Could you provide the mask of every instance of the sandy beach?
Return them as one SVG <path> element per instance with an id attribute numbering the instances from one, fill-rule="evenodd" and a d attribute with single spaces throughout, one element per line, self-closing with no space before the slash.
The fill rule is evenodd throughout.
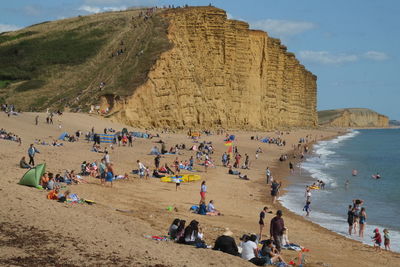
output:
<path id="1" fill-rule="evenodd" d="M 286 184 L 285 178 L 289 173 L 288 161 L 280 163 L 278 159 L 281 154 L 291 154 L 293 145 L 298 143 L 299 138 L 311 135 L 310 140 L 331 138 L 339 134 L 338 129 L 322 130 L 295 130 L 283 135 L 286 145 L 280 147 L 249 139 L 252 135 L 278 137 L 275 132 L 261 133 L 239 131 L 228 133 L 236 135 L 235 143 L 243 157 L 246 152 L 250 157 L 250 170 L 242 170 L 251 180 L 245 181 L 227 173 L 228 169 L 222 166 L 221 155 L 228 149 L 224 144 L 224 135 L 201 136 L 200 141 L 212 141 L 215 151 L 212 157 L 216 166 L 205 172 L 203 166 L 195 164 L 196 171 L 208 185 L 207 201 L 213 199 L 217 209 L 221 210 L 224 216 L 203 216 L 191 213 L 188 209 L 199 202 L 200 181 L 182 184 L 177 192 L 174 184 L 161 182 L 153 178 L 146 180 L 130 173 L 133 169 L 137 169 L 136 161 L 140 160 L 153 170 L 155 157 L 148 154 L 153 146 L 161 147 L 155 142 L 162 139 L 168 147 L 184 143 L 188 149 L 194 142 L 183 133 L 160 133 L 160 138 L 146 139 L 136 138 L 132 147 L 114 146 L 114 150 L 108 149 L 117 174 L 129 173 L 129 180 L 116 181 L 112 188 L 101 185 L 99 179 L 84 177 L 90 183 L 68 186 L 70 190 L 83 198 L 95 201 L 94 205 L 60 203 L 46 199 L 46 191 L 16 184 L 26 170 L 19 168 L 18 163 L 22 156 L 27 156 L 27 148 L 36 138 L 50 142 L 65 131 L 72 134 L 79 130 L 85 134 L 94 126 L 95 132 L 102 133 L 104 128 L 113 128 L 118 131 L 125 127 L 129 130 L 133 128 L 92 115 L 68 113 L 55 117 L 53 126 L 45 123 L 45 113 L 24 113 L 17 116 L 8 117 L 0 113 L 0 127 L 19 135 L 22 139 L 22 146 L 15 142 L 0 139 L 0 167 L 2 171 L 0 186 L 0 266 L 218 266 L 255 266 L 237 257 L 208 249 L 197 249 L 190 246 L 144 238 L 150 235 L 166 235 L 169 226 L 174 218 L 184 219 L 188 222 L 194 219 L 200 222 L 207 244 L 213 245 L 216 238 L 228 227 L 234 234 L 235 241 L 239 244 L 239 237 L 246 233 L 259 233 L 258 214 L 264 206 L 270 207 L 274 213 L 279 209 L 283 210 L 285 224 L 289 229 L 289 240 L 311 250 L 305 253 L 306 266 L 399 266 L 400 254 L 389 252 L 375 253 L 373 248 L 334 233 L 288 211 L 278 203 L 271 205 L 270 188 L 265 182 L 265 168 L 269 166 L 275 179 Z M 77 142 L 64 142 L 62 147 L 35 145 L 40 152 L 36 157 L 37 163 L 47 163 L 46 171 L 63 174 L 66 169 L 79 172 L 81 163 L 99 161 L 103 154 L 90 151 L 92 144 L 82 138 Z M 160 164 L 172 164 L 176 157 L 184 161 L 195 155 L 193 151 L 182 150 L 180 155 L 163 155 Z M 283 256 L 286 261 L 296 260 L 298 252 L 283 250 Z M 256 160 L 255 152 L 259 146 L 264 152 Z M 265 232 L 269 231 L 269 222 L 273 215 L 268 214 L 266 218 L 267 223 Z M 35 115 L 39 115 L 39 125 L 35 125 Z M 176 207 L 176 211 L 167 211 L 168 206 Z"/>

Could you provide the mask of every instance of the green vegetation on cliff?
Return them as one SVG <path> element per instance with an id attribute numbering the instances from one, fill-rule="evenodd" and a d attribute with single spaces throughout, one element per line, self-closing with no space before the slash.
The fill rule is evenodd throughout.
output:
<path id="1" fill-rule="evenodd" d="M 145 20 L 138 14 L 143 10 L 131 10 L 122 12 L 112 12 L 37 24 L 18 31 L 0 34 L 0 101 L 14 104 L 21 110 L 43 110 L 48 107 L 60 108 L 69 107 L 75 109 L 88 109 L 90 105 L 98 102 L 101 96 L 115 97 L 131 95 L 136 87 L 144 83 L 147 79 L 147 75 L 161 53 L 167 50 L 171 47 L 167 37 L 167 23 L 156 14 L 149 19 Z M 102 82 L 107 85 L 100 88 Z"/>

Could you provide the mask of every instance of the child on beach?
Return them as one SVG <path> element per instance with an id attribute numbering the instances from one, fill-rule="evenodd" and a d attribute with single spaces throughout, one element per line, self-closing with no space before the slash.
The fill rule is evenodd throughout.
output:
<path id="1" fill-rule="evenodd" d="M 383 231 L 384 235 L 384 242 L 385 250 L 389 250 L 390 252 L 390 238 L 388 229 L 384 229 Z"/>
<path id="2" fill-rule="evenodd" d="M 373 239 L 375 243 L 374 242 L 374 246 L 377 252 L 380 252 L 381 250 L 381 241 L 382 243 L 381 235 L 378 228 L 377 227 L 374 231 L 375 235 L 371 238 Z"/>
<path id="3" fill-rule="evenodd" d="M 309 215 L 311 211 L 310 206 L 311 202 L 309 201 L 307 201 L 305 207 L 304 205 L 303 211 L 307 212 L 306 213 L 306 216 L 310 216 Z"/>

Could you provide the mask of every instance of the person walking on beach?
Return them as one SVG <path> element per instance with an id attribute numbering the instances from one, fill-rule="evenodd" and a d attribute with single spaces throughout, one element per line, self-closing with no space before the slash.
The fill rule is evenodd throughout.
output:
<path id="1" fill-rule="evenodd" d="M 378 228 L 377 227 L 374 231 L 374 236 L 372 238 L 374 241 L 374 247 L 378 253 L 379 252 L 381 251 L 381 246 L 382 240 L 381 235 Z"/>
<path id="2" fill-rule="evenodd" d="M 33 146 L 35 145 L 31 144 L 28 150 L 28 154 L 29 158 L 30 159 L 28 164 L 32 166 L 35 166 L 34 158 L 36 153 L 41 153 Z"/>
<path id="3" fill-rule="evenodd" d="M 289 167 L 291 175 L 292 174 L 294 173 L 294 167 L 292 162 L 289 162 Z"/>
<path id="4" fill-rule="evenodd" d="M 282 217 L 283 213 L 282 214 L 282 210 L 278 210 L 275 217 L 273 218 L 272 219 L 270 223 L 270 238 L 274 240 L 276 247 L 276 248 L 279 252 L 281 251 L 282 241 L 283 234 L 285 226 L 284 225 L 284 221 Z"/>
<path id="5" fill-rule="evenodd" d="M 304 205 L 303 211 L 307 212 L 306 213 L 306 216 L 310 216 L 309 215 L 311 211 L 310 206 L 311 202 L 309 201 L 307 201 L 305 207 Z"/>
<path id="6" fill-rule="evenodd" d="M 203 202 L 205 202 L 207 189 L 206 182 L 207 181 L 203 181 L 201 185 L 200 194 L 201 198 L 200 203 Z"/>
<path id="7" fill-rule="evenodd" d="M 362 238 L 364 237 L 364 231 L 366 223 L 367 215 L 364 207 L 362 208 L 361 209 L 359 219 L 359 237 Z"/>
<path id="8" fill-rule="evenodd" d="M 39 116 L 37 115 L 35 118 L 35 125 L 38 125 Z"/>
<path id="9" fill-rule="evenodd" d="M 281 183 L 278 183 L 278 181 L 273 181 L 271 185 L 271 189 L 272 203 L 275 204 L 277 196 L 278 196 L 280 187 L 281 187 Z"/>
<path id="10" fill-rule="evenodd" d="M 264 207 L 262 211 L 260 212 L 259 217 L 259 223 L 260 227 L 259 240 L 262 240 L 262 234 L 264 226 L 265 226 L 264 221 L 266 213 L 272 213 L 272 211 L 268 211 L 268 207 Z"/>

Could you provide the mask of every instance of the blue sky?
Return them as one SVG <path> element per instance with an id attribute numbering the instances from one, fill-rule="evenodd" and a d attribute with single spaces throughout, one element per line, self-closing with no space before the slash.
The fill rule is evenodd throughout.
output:
<path id="1" fill-rule="evenodd" d="M 247 21 L 251 27 L 267 31 L 271 36 L 281 38 L 283 43 L 288 46 L 288 50 L 294 52 L 299 60 L 311 71 L 318 76 L 318 109 L 329 109 L 347 107 L 364 107 L 373 109 L 394 119 L 400 119 L 400 0 L 337 0 L 333 1 L 323 0 L 249 0 L 245 1 L 231 0 L 199 1 L 127 0 L 16 0 L 12 1 L 0 1 L 0 32 L 19 28 L 40 22 L 110 10 L 124 9 L 131 6 L 146 5 L 207 5 L 211 2 L 215 6 L 225 9 L 231 18 Z"/>

